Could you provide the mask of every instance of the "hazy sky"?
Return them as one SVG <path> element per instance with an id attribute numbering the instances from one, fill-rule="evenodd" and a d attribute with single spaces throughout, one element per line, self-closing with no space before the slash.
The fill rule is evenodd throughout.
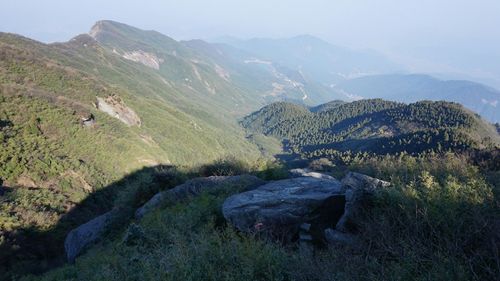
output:
<path id="1" fill-rule="evenodd" d="M 257 37 L 284 37 L 307 33 L 318 36 L 332 43 L 362 49 L 368 48 L 377 50 L 405 63 L 415 71 L 459 73 L 474 76 L 500 83 L 500 0 L 308 0 L 256 0 L 246 1 L 214 0 L 210 1 L 180 0 L 136 0 L 90 0 L 82 1 L 58 0 L 0 0 L 0 31 L 18 33 L 44 42 L 65 41 L 77 34 L 87 32 L 95 21 L 102 19 L 111 19 L 146 29 L 154 29 L 177 39 L 206 38 L 228 35 L 244 38 Z"/>

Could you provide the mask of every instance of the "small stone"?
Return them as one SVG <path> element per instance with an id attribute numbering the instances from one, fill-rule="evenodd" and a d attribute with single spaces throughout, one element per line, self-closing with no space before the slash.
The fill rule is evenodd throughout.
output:
<path id="1" fill-rule="evenodd" d="M 353 245 L 355 240 L 355 239 L 354 235 L 346 233 L 341 232 L 330 228 L 326 228 L 324 232 L 325 238 L 329 244 Z"/>
<path id="2" fill-rule="evenodd" d="M 304 223 L 300 225 L 300 229 L 305 231 L 308 232 L 310 231 L 311 226 L 312 225 L 308 223 Z"/>
<path id="3" fill-rule="evenodd" d="M 299 239 L 302 241 L 312 241 L 313 239 L 311 235 L 309 234 L 304 233 L 300 233 L 299 235 Z"/>

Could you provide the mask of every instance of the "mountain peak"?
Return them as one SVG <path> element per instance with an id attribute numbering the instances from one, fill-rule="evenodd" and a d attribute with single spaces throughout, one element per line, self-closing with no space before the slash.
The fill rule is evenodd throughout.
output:
<path id="1" fill-rule="evenodd" d="M 99 33 L 101 33 L 107 21 L 103 20 L 102 21 L 98 21 L 93 25 L 88 33 L 88 35 L 95 39 L 98 37 Z"/>
<path id="2" fill-rule="evenodd" d="M 98 38 L 102 36 L 102 34 L 107 33 L 115 34 L 116 33 L 121 33 L 129 31 L 133 31 L 138 32 L 138 31 L 145 32 L 145 31 L 135 27 L 122 23 L 116 21 L 108 20 L 101 20 L 99 21 L 98 21 L 93 25 L 88 33 L 90 36 L 99 41 Z"/>

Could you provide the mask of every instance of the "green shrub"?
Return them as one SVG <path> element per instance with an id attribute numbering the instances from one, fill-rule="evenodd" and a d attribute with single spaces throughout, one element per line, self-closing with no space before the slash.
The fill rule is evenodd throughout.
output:
<path id="1" fill-rule="evenodd" d="M 232 176 L 247 173 L 251 170 L 250 169 L 247 163 L 234 157 L 228 157 L 226 158 L 220 158 L 212 163 L 204 165 L 200 167 L 200 176 Z"/>

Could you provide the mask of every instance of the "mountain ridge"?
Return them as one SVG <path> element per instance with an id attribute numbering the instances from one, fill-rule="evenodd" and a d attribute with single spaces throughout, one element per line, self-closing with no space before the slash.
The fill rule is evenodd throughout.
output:
<path id="1" fill-rule="evenodd" d="M 370 76 L 347 80 L 333 87 L 339 91 L 343 91 L 355 96 L 370 98 L 381 97 L 391 100 L 407 102 L 414 102 L 420 100 L 444 100 L 458 102 L 470 109 L 478 113 L 491 122 L 495 123 L 500 121 L 500 105 L 497 104 L 500 100 L 500 91 L 489 86 L 471 81 L 465 80 L 441 80 L 425 74 L 410 74 L 406 75 L 396 74 L 386 75 Z"/>
<path id="2" fill-rule="evenodd" d="M 318 110 L 288 103 L 273 103 L 244 118 L 240 123 L 252 134 L 261 134 L 274 137 L 281 141 L 289 153 L 308 158 L 313 157 L 335 157 L 337 151 L 359 153 L 368 152 L 377 154 L 394 153 L 422 153 L 428 151 L 442 152 L 450 150 L 457 151 L 472 149 L 483 149 L 489 147 L 500 147 L 500 135 L 496 132 L 496 128 L 480 119 L 477 115 L 457 103 L 424 101 L 408 104 L 386 101 L 378 99 L 371 100 L 364 99 L 355 102 L 326 105 L 324 110 Z"/>

